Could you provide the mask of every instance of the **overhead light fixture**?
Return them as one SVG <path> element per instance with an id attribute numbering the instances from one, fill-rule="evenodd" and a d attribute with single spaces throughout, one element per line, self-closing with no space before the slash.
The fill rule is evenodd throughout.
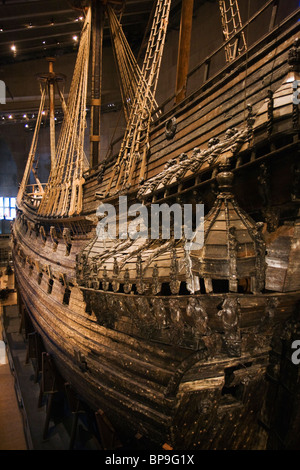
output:
<path id="1" fill-rule="evenodd" d="M 11 114 L 7 117 L 10 119 L 13 119 L 13 116 Z"/>
<path id="2" fill-rule="evenodd" d="M 23 117 L 24 118 L 26 119 L 27 118 L 27 114 L 24 114 Z"/>
<path id="3" fill-rule="evenodd" d="M 73 39 L 76 43 L 78 40 L 78 36 L 74 35 L 73 38 Z"/>
<path id="4" fill-rule="evenodd" d="M 11 46 L 11 50 L 14 52 L 16 52 L 16 46 L 14 44 Z"/>

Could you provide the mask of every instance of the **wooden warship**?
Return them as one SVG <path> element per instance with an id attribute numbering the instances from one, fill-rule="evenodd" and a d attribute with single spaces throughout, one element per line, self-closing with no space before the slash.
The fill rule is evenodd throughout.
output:
<path id="1" fill-rule="evenodd" d="M 135 436 L 143 436 L 157 448 L 188 449 L 271 449 L 299 447 L 299 368 L 291 362 L 293 340 L 299 339 L 300 262 L 299 239 L 299 108 L 295 86 L 299 78 L 298 10 L 274 28 L 274 15 L 279 2 L 267 2 L 267 6 L 273 5 L 270 32 L 250 49 L 245 45 L 244 27 L 238 25 L 233 36 L 225 37 L 224 48 L 229 59 L 226 68 L 210 78 L 207 66 L 211 57 L 204 62 L 206 77 L 203 86 L 191 96 L 185 97 L 186 69 L 182 52 L 175 104 L 168 112 L 157 105 L 155 95 L 159 66 L 167 29 L 170 1 L 158 0 L 155 10 L 144 65 L 123 91 L 127 126 L 119 152 L 98 164 L 101 106 L 99 85 L 102 67 L 95 59 L 101 46 L 102 32 L 96 23 L 107 14 L 115 36 L 127 48 L 114 2 L 97 2 L 84 8 L 85 20 L 68 103 L 64 102 L 65 118 L 57 145 L 52 141 L 52 168 L 47 186 L 38 183 L 36 192 L 28 192 L 27 185 L 35 154 L 38 124 L 18 197 L 18 214 L 12 230 L 14 269 L 20 296 L 34 329 L 65 382 L 97 415 L 105 418 L 117 436 L 110 448 L 124 445 Z M 97 209 L 103 201 L 118 206 L 119 195 L 127 196 L 129 205 L 137 201 L 147 208 L 154 203 L 205 204 L 204 244 L 192 252 L 187 251 L 185 239 L 144 237 L 102 240 L 97 234 Z M 83 147 L 88 70 L 86 57 L 89 51 L 91 24 L 93 35 L 92 69 L 91 168 L 86 168 Z M 183 1 L 184 32 L 189 32 L 192 2 Z M 56 77 L 52 70 L 43 80 L 42 102 L 47 88 L 55 85 Z M 116 48 L 120 64 L 127 57 L 136 66 L 134 58 L 126 48 L 124 55 Z M 242 85 L 246 74 L 249 84 L 246 104 Z M 233 125 L 228 129 L 225 113 L 234 113 Z M 261 80 L 271 71 L 273 81 L 266 86 Z"/>

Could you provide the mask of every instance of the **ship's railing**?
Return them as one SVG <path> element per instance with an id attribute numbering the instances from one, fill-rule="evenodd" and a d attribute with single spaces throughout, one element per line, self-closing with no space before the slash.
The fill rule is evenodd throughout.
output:
<path id="1" fill-rule="evenodd" d="M 46 184 L 42 184 L 30 184 L 26 186 L 24 194 L 24 197 L 27 203 L 36 208 L 38 207 L 42 198 Z"/>

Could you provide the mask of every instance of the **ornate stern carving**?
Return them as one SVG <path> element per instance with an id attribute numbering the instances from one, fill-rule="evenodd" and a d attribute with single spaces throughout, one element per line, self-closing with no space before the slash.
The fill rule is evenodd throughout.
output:
<path id="1" fill-rule="evenodd" d="M 162 329 L 166 327 L 168 325 L 167 314 L 164 302 L 162 298 L 156 298 L 152 300 L 152 304 L 154 316 L 156 321 L 156 324 L 158 329 Z"/>
<path id="2" fill-rule="evenodd" d="M 147 297 L 141 296 L 143 297 L 137 297 L 134 299 L 136 305 L 134 322 L 135 320 L 142 335 L 147 338 L 151 338 L 155 327 L 155 320 L 152 309 L 150 305 Z"/>
<path id="3" fill-rule="evenodd" d="M 300 38 L 297 38 L 294 42 L 293 47 L 290 49 L 288 57 L 288 62 L 292 71 L 300 73 Z"/>
<path id="4" fill-rule="evenodd" d="M 236 228 L 233 226 L 229 228 L 228 234 L 229 262 L 230 266 L 229 285 L 229 290 L 233 292 L 237 292 L 238 290 L 237 266 L 237 258 L 238 244 L 236 236 Z"/>
<path id="5" fill-rule="evenodd" d="M 198 338 L 202 337 L 202 336 L 207 334 L 209 330 L 208 325 L 208 317 L 206 312 L 199 299 L 191 296 L 186 310 L 186 314 L 190 321 L 192 325 L 193 334 Z"/>
<path id="6" fill-rule="evenodd" d="M 255 287 L 251 290 L 254 292 L 260 292 L 264 289 L 265 283 L 266 264 L 265 260 L 266 252 L 266 244 L 262 232 L 264 226 L 263 222 L 256 222 L 256 229 L 254 233 L 255 238 L 256 250 L 256 274 L 254 282 L 255 282 Z"/>
<path id="7" fill-rule="evenodd" d="M 237 357 L 241 356 L 241 347 L 240 326 L 239 328 L 240 320 L 240 316 L 238 300 L 235 298 L 225 298 L 222 304 L 221 310 L 216 314 L 221 318 L 224 331 L 224 342 L 227 352 L 230 357 Z"/>
<path id="8" fill-rule="evenodd" d="M 102 280 L 102 284 L 103 290 L 107 291 L 109 288 L 109 282 L 107 270 L 106 266 L 104 266 L 103 271 Z"/>
<path id="9" fill-rule="evenodd" d="M 132 287 L 132 283 L 130 281 L 130 276 L 128 268 L 125 269 L 124 278 L 124 282 L 123 289 L 126 294 L 129 294 L 131 291 Z"/>
<path id="10" fill-rule="evenodd" d="M 214 291 L 225 292 L 245 292 L 250 284 L 252 292 L 261 291 L 264 285 L 265 275 L 265 248 L 261 230 L 263 224 L 255 225 L 254 221 L 241 209 L 235 199 L 232 189 L 233 174 L 230 170 L 228 157 L 224 155 L 224 160 L 220 162 L 220 172 L 216 177 L 219 193 L 212 209 L 204 219 L 204 243 L 202 247 L 190 253 L 191 265 L 190 270 L 193 275 L 203 279 L 206 293 L 210 293 Z M 188 266 L 188 258 L 185 265 Z"/>
<path id="11" fill-rule="evenodd" d="M 100 283 L 98 279 L 98 270 L 97 263 L 95 259 L 93 259 L 91 267 L 91 271 L 90 275 L 91 279 L 91 283 L 94 289 L 97 290 L 99 289 L 100 285 Z"/>
<path id="12" fill-rule="evenodd" d="M 79 285 L 84 286 L 85 286 L 86 279 L 87 263 L 87 259 L 85 254 L 84 253 L 76 255 L 76 278 Z"/>
<path id="13" fill-rule="evenodd" d="M 159 281 L 158 271 L 158 267 L 156 263 L 153 268 L 152 279 L 152 287 L 151 285 L 152 294 L 156 295 L 160 293 L 161 289 L 161 284 Z"/>
<path id="14" fill-rule="evenodd" d="M 170 313 L 171 327 L 169 333 L 169 337 L 172 342 L 178 344 L 180 343 L 184 335 L 185 323 L 183 315 L 183 312 L 178 302 L 178 300 L 170 298 L 169 303 Z"/>
<path id="15" fill-rule="evenodd" d="M 118 282 L 119 272 L 119 267 L 116 256 L 115 258 L 114 256 L 113 273 L 112 287 L 115 293 L 116 292 L 118 291 L 120 287 L 120 283 Z"/>
<path id="16" fill-rule="evenodd" d="M 178 266 L 178 262 L 175 249 L 173 249 L 172 252 L 172 260 L 170 270 L 170 289 L 172 293 L 173 294 L 177 294 L 179 293 L 181 281 L 178 278 L 179 270 Z"/>
<path id="17" fill-rule="evenodd" d="M 145 285 L 143 277 L 142 258 L 141 254 L 139 253 L 137 256 L 136 269 L 137 277 L 136 288 L 137 286 L 137 291 L 139 294 L 143 294 L 145 291 Z"/>

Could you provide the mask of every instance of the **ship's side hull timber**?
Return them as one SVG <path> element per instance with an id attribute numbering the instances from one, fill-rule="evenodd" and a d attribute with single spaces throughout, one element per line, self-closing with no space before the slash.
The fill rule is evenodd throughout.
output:
<path id="1" fill-rule="evenodd" d="M 218 306 L 224 299 L 224 295 L 198 296 L 207 309 L 209 320 L 209 329 L 198 344 L 188 348 L 176 343 L 168 343 L 168 337 L 152 339 L 143 335 L 144 330 L 138 330 L 130 315 L 124 322 L 124 312 L 118 312 L 120 316 L 112 329 L 101 325 L 94 311 L 86 311 L 87 300 L 90 292 L 100 298 L 108 294 L 112 298 L 123 299 L 125 295 L 87 289 L 83 293 L 77 286 L 72 287 L 69 305 L 63 303 L 65 287 L 57 280 L 56 271 L 62 267 L 52 262 L 52 273 L 55 279 L 51 294 L 48 293 L 48 275 L 44 272 L 40 282 L 37 269 L 31 269 L 28 260 L 24 263 L 17 247 L 29 248 L 28 240 L 39 242 L 39 237 L 22 233 L 23 227 L 17 223 L 14 228 L 14 262 L 16 278 L 24 304 L 32 320 L 34 327 L 43 339 L 46 349 L 53 357 L 61 374 L 95 411 L 103 409 L 122 437 L 139 432 L 161 445 L 167 442 L 178 448 L 242 448 L 263 448 L 267 437 L 256 423 L 261 410 L 260 403 L 266 391 L 267 384 L 265 375 L 275 327 L 284 323 L 294 312 L 300 293 L 240 296 L 242 353 L 235 358 L 224 350 L 224 328 L 218 316 Z M 234 397 L 226 392 L 227 388 L 228 374 L 232 376 L 241 395 Z M 188 300 L 177 298 L 183 309 L 187 308 Z M 36 257 L 45 258 L 47 250 L 40 250 Z M 200 408 L 200 419 L 194 419 L 195 413 Z M 273 299 L 277 299 L 277 308 L 272 307 Z M 51 246 L 48 242 L 48 257 L 51 253 Z"/>
<path id="2" fill-rule="evenodd" d="M 230 67 L 220 75 L 219 80 L 208 85 L 198 94 L 184 101 L 182 106 L 174 107 L 173 111 L 161 117 L 151 130 L 150 139 L 150 154 L 148 160 L 146 177 L 150 178 L 162 171 L 166 162 L 184 152 L 190 154 L 195 147 L 206 148 L 209 140 L 214 137 L 223 135 L 227 129 L 237 127 L 244 123 L 246 119 L 246 105 L 250 104 L 255 114 L 267 98 L 268 89 L 277 90 L 288 71 L 287 56 L 297 36 L 297 27 L 294 14 L 290 29 L 284 32 L 259 51 L 248 67 L 236 68 Z M 96 192 L 104 193 L 111 176 L 113 164 L 108 162 L 104 174 L 99 181 L 98 177 L 101 170 L 95 168 L 86 174 L 86 182 L 84 188 L 84 214 L 94 214 L 99 203 L 95 198 Z M 173 138 L 169 140 L 166 136 L 166 125 L 171 118 L 176 118 L 176 131 Z M 136 171 L 137 178 L 131 189 L 135 191 L 138 183 L 139 167 Z"/>

